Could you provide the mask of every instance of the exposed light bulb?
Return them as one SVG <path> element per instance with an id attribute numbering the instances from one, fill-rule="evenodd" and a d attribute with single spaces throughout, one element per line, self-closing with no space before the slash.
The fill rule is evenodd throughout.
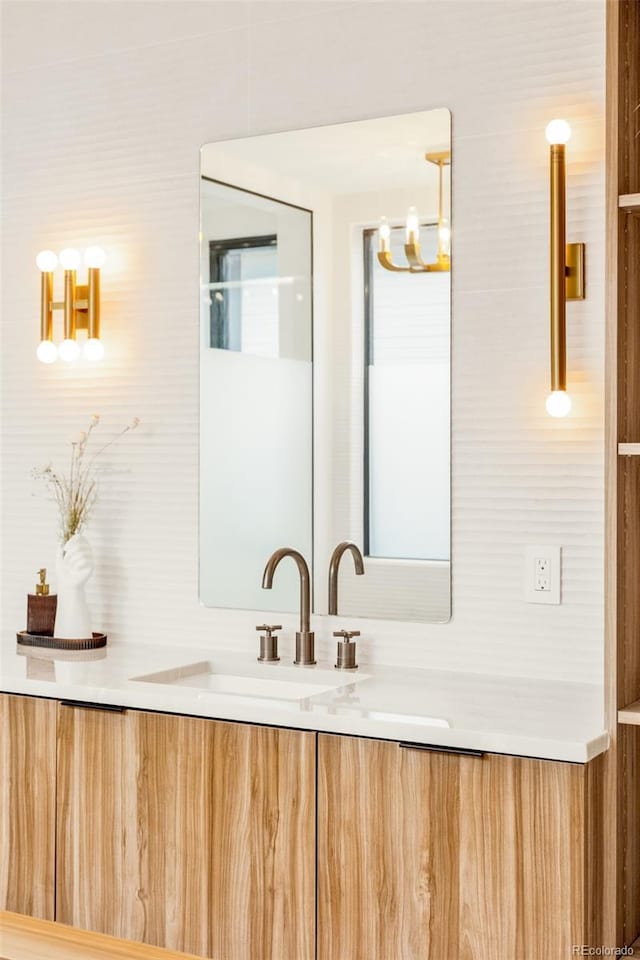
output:
<path id="1" fill-rule="evenodd" d="M 58 350 L 55 344 L 49 340 L 42 340 L 38 346 L 36 353 L 37 357 L 42 363 L 49 364 L 56 361 L 58 354 Z"/>
<path id="2" fill-rule="evenodd" d="M 52 272 L 56 269 L 58 262 L 58 258 L 54 252 L 49 250 L 44 250 L 39 252 L 36 258 L 36 263 L 39 269 L 43 272 Z"/>
<path id="3" fill-rule="evenodd" d="M 71 362 L 77 359 L 80 354 L 80 348 L 76 340 L 70 339 L 64 339 L 59 346 L 59 355 L 61 359 L 67 362 Z"/>
<path id="4" fill-rule="evenodd" d="M 568 122 L 563 119 L 554 119 L 547 124 L 545 131 L 546 138 L 549 144 L 558 144 L 563 145 L 567 143 L 571 136 L 571 128 Z"/>
<path id="5" fill-rule="evenodd" d="M 380 253 L 385 253 L 390 251 L 390 241 L 391 231 L 390 226 L 386 217 L 382 216 L 380 219 L 378 233 L 378 249 Z"/>
<path id="6" fill-rule="evenodd" d="M 106 261 L 106 255 L 104 250 L 98 246 L 90 246 L 85 250 L 84 257 L 84 262 L 87 267 L 92 268 L 101 268 Z"/>
<path id="7" fill-rule="evenodd" d="M 104 357 L 104 347 L 101 340 L 97 338 L 90 338 L 86 340 L 83 349 L 83 355 L 86 360 L 96 362 L 101 361 Z"/>
<path id="8" fill-rule="evenodd" d="M 548 414 L 553 417 L 559 418 L 564 417 L 570 412 L 572 404 L 570 395 L 565 390 L 557 390 L 550 393 L 546 399 L 545 406 Z"/>
<path id="9" fill-rule="evenodd" d="M 408 211 L 406 221 L 406 239 L 407 243 L 413 243 L 417 242 L 419 233 L 419 219 L 418 212 L 415 206 L 411 206 Z"/>
<path id="10" fill-rule="evenodd" d="M 66 270 L 76 270 L 80 263 L 80 255 L 78 251 L 72 248 L 66 248 L 61 251 L 59 259 L 62 267 Z"/>

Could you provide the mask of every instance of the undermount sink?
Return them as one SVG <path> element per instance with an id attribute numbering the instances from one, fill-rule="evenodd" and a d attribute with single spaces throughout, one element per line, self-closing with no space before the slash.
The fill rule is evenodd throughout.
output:
<path id="1" fill-rule="evenodd" d="M 265 669 L 273 672 L 274 676 L 248 676 L 225 672 L 210 661 L 204 660 L 176 668 L 130 678 L 134 681 L 193 688 L 225 695 L 292 701 L 300 701 L 315 695 L 328 692 L 351 683 L 356 679 L 352 674 L 341 675 L 327 670 L 313 668 L 290 668 L 270 665 Z M 367 679 L 365 675 L 358 675 L 357 680 Z"/>

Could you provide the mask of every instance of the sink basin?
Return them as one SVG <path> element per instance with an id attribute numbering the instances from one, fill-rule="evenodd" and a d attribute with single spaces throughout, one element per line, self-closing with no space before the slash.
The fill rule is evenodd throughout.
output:
<path id="1" fill-rule="evenodd" d="M 341 675 L 332 671 L 314 668 L 290 668 L 270 665 L 265 668 L 271 676 L 243 675 L 227 672 L 207 660 L 176 668 L 130 678 L 134 681 L 193 688 L 223 695 L 290 701 L 300 701 L 315 695 L 328 692 L 354 682 L 353 674 Z M 356 679 L 367 679 L 363 674 Z"/>

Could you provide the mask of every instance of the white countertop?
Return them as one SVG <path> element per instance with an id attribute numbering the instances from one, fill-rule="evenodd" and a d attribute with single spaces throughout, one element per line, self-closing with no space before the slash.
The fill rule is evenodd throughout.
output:
<path id="1" fill-rule="evenodd" d="M 608 748 L 608 739 L 603 720 L 603 689 L 598 685 L 362 664 L 356 672 L 338 672 L 328 663 L 298 668 L 284 660 L 274 664 L 261 664 L 252 658 L 204 648 L 155 647 L 147 644 L 111 644 L 103 650 L 73 653 L 17 646 L 15 639 L 6 638 L 0 645 L 0 691 L 220 719 L 297 728 L 440 746 L 585 763 Z M 197 676 L 182 676 L 172 671 L 198 663 L 207 666 L 219 680 L 233 674 L 249 687 L 256 681 L 270 680 L 318 684 L 313 695 L 287 700 L 267 695 L 225 694 L 207 689 Z M 163 682 L 143 682 L 132 678 L 169 670 Z M 331 682 L 344 684 L 334 689 L 325 689 Z"/>

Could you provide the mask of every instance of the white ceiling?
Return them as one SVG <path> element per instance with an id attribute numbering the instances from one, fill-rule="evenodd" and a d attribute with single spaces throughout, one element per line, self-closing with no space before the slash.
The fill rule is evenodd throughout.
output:
<path id="1" fill-rule="evenodd" d="M 202 147 L 202 173 L 216 178 L 216 168 L 228 170 L 230 164 L 250 164 L 336 194 L 349 194 L 435 183 L 437 179 L 437 167 L 424 160 L 424 153 L 450 148 L 451 113 L 445 108 L 430 111 L 314 128 L 209 144 Z"/>

